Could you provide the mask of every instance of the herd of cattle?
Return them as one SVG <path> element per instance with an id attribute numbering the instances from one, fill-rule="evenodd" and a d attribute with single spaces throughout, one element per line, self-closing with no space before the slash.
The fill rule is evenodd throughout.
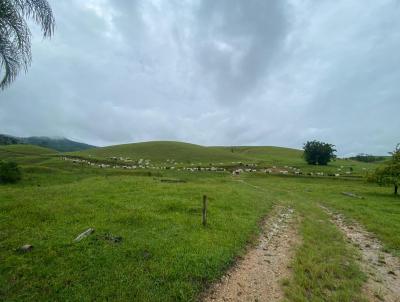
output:
<path id="1" fill-rule="evenodd" d="M 338 168 L 336 173 L 312 172 L 304 172 L 299 168 L 288 166 L 284 166 L 284 168 L 278 168 L 276 165 L 268 168 L 261 168 L 255 163 L 249 163 L 233 162 L 229 164 L 224 163 L 210 164 L 206 165 L 201 163 L 190 163 L 188 167 L 183 163 L 176 162 L 175 160 L 167 159 L 165 163 L 161 164 L 156 164 L 148 159 L 133 160 L 129 158 L 117 157 L 111 157 L 105 163 L 98 160 L 92 160 L 81 158 L 64 156 L 60 158 L 66 161 L 70 161 L 75 164 L 86 165 L 101 168 L 126 169 L 142 169 L 165 170 L 187 171 L 192 172 L 200 171 L 221 172 L 230 172 L 234 175 L 239 175 L 245 172 L 251 173 L 254 172 L 258 172 L 270 174 L 295 175 L 322 176 L 336 176 L 334 177 L 344 176 L 352 174 L 352 170 L 346 171 L 342 171 L 344 167 Z"/>

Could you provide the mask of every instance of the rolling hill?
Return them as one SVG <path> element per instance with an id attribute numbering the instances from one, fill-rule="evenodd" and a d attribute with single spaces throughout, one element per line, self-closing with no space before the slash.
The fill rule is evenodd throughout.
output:
<path id="1" fill-rule="evenodd" d="M 0 154 L 5 154 L 24 155 L 45 155 L 59 153 L 55 150 L 39 146 L 24 144 L 17 144 L 15 145 L 10 145 L 0 146 Z"/>
<path id="2" fill-rule="evenodd" d="M 151 142 L 146 142 L 118 145 L 91 149 L 78 152 L 74 152 L 74 154 L 82 156 L 88 156 L 104 158 L 111 157 L 121 157 L 135 159 L 149 159 L 158 162 L 164 161 L 168 159 L 186 163 L 191 162 L 223 162 L 242 161 L 246 159 L 246 157 L 240 154 L 232 153 L 226 150 L 212 147 L 206 147 L 188 143 L 169 141 L 155 141 Z"/>
<path id="3" fill-rule="evenodd" d="M 17 144 L 15 145 L 6 145 L 0 146 L 0 160 L 10 160 L 15 161 L 21 164 L 28 164 L 37 163 L 46 160 L 50 158 L 54 155 L 58 153 L 56 150 L 51 149 L 33 145 L 21 144 Z"/>
<path id="4" fill-rule="evenodd" d="M 308 165 L 302 157 L 303 151 L 298 149 L 270 146 L 211 146 L 209 147 L 180 142 L 168 141 L 154 141 L 152 142 L 147 142 L 127 144 L 102 147 L 76 152 L 68 153 L 69 155 L 109 160 L 112 157 L 117 157 L 130 158 L 131 160 L 148 159 L 154 162 L 164 162 L 168 160 L 173 160 L 179 163 L 188 164 L 199 164 L 203 165 L 223 163 L 225 165 L 235 165 L 239 162 L 246 163 L 256 163 L 266 167 L 271 167 L 275 166 L 285 169 L 289 167 L 295 167 L 302 170 L 304 173 L 313 172 L 323 172 L 327 174 L 332 174 L 339 173 L 344 174 L 350 170 L 352 175 L 363 175 L 368 171 L 374 170 L 378 165 L 377 163 L 365 163 L 347 159 L 338 159 L 330 163 L 326 166 L 318 166 Z"/>
<path id="5" fill-rule="evenodd" d="M 260 161 L 266 164 L 270 164 L 281 165 L 281 164 L 294 165 L 302 164 L 304 161 L 302 158 L 303 151 L 296 149 L 282 147 L 268 146 L 234 146 L 232 147 L 211 147 L 217 150 L 222 150 L 227 151 L 233 154 L 239 155 L 252 160 Z"/>
<path id="6" fill-rule="evenodd" d="M 219 162 L 223 163 L 242 162 L 260 162 L 268 164 L 301 164 L 304 162 L 302 158 L 302 150 L 288 148 L 267 146 L 238 146 L 228 147 L 204 146 L 181 142 L 169 141 L 154 141 L 152 142 L 145 142 L 102 147 L 71 153 L 73 154 L 86 157 L 87 156 L 98 158 L 121 157 L 128 158 L 136 160 L 141 158 L 159 162 L 168 160 L 174 160 L 178 162 L 191 163 L 195 163 L 199 162 L 206 163 L 210 162 L 215 163 Z"/>

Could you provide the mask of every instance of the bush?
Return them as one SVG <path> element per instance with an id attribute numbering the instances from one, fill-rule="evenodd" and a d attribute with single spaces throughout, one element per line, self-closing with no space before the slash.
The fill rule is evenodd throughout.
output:
<path id="1" fill-rule="evenodd" d="M 394 194 L 398 196 L 398 189 L 400 185 L 400 142 L 396 147 L 394 151 L 389 153 L 392 155 L 390 160 L 386 162 L 384 166 L 377 168 L 374 174 L 370 179 L 375 181 L 381 185 L 393 185 L 394 189 Z"/>
<path id="2" fill-rule="evenodd" d="M 334 145 L 314 140 L 315 141 L 308 141 L 308 142 L 304 144 L 304 152 L 303 156 L 306 161 L 308 164 L 317 165 L 325 165 L 333 159 L 337 157 L 335 155 L 336 149 L 334 149 Z"/>
<path id="3" fill-rule="evenodd" d="M 16 162 L 0 162 L 0 183 L 15 183 L 21 180 L 22 176 L 21 170 L 19 168 Z"/>

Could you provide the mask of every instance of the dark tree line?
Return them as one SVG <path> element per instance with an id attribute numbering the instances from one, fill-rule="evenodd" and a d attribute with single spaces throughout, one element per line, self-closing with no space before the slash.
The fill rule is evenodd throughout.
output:
<path id="1" fill-rule="evenodd" d="M 386 157 L 382 156 L 377 156 L 366 154 L 358 154 L 358 155 L 351 157 L 350 158 L 350 159 L 362 162 L 366 162 L 368 163 L 373 162 L 382 161 L 386 159 Z"/>

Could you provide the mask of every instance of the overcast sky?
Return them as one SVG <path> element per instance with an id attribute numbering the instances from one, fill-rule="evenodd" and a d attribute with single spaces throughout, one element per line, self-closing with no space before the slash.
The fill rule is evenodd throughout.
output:
<path id="1" fill-rule="evenodd" d="M 105 145 L 152 140 L 177 140 L 206 145 L 275 145 L 301 148 L 306 140 L 317 139 L 335 144 L 340 155 L 364 152 L 383 155 L 400 141 L 400 2 L 396 0 L 289 0 L 210 0 L 204 1 L 162 0 L 50 0 L 57 23 L 55 34 L 51 40 L 43 40 L 37 27 L 33 27 L 33 63 L 27 74 L 21 74 L 13 85 L 0 93 L 0 132 L 20 136 L 62 136 L 97 145 Z"/>

